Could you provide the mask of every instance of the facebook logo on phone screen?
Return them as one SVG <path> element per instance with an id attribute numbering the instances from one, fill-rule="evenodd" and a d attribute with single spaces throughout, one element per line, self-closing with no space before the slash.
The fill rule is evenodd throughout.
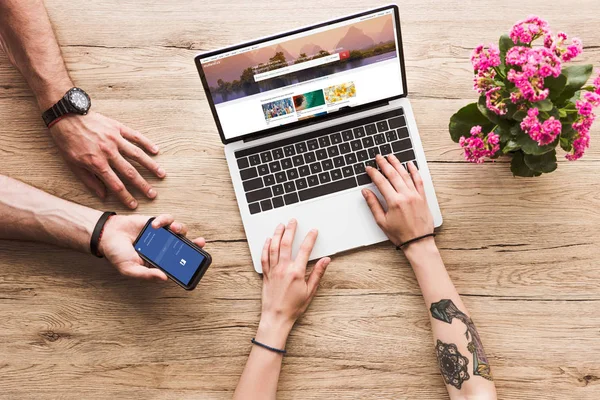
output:
<path id="1" fill-rule="evenodd" d="M 183 284 L 187 286 L 204 260 L 205 257 L 196 250 L 170 232 L 163 228 L 155 229 L 149 224 L 136 244 L 136 249 L 147 258 L 162 268 Z"/>

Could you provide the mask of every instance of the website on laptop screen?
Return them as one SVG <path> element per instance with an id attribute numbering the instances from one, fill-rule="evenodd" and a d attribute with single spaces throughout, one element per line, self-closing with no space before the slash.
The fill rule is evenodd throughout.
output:
<path id="1" fill-rule="evenodd" d="M 360 105 L 402 94 L 403 89 L 394 12 L 390 9 L 363 16 L 247 47 L 205 58 L 200 61 L 226 140 L 306 119 L 322 116 L 336 111 L 343 107 Z"/>

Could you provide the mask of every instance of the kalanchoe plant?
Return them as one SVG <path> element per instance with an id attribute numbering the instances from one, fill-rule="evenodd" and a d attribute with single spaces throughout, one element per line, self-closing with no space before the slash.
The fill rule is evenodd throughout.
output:
<path id="1" fill-rule="evenodd" d="M 449 127 L 451 138 L 463 148 L 465 160 L 481 164 L 485 158 L 495 159 L 503 155 L 512 155 L 511 170 L 515 176 L 531 177 L 554 171 L 557 167 L 557 156 L 556 149 L 558 145 L 566 152 L 565 158 L 572 161 L 581 158 L 589 146 L 591 126 L 595 118 L 592 108 L 600 106 L 600 75 L 590 85 L 585 86 L 592 73 L 593 65 L 564 66 L 583 52 L 582 42 L 576 38 L 569 39 L 566 33 L 552 34 L 547 22 L 537 17 L 533 16 L 515 24 L 508 35 L 500 36 L 499 45 L 478 46 L 472 53 L 471 60 L 474 70 L 474 88 L 480 95 L 479 102 L 466 105 L 451 117 Z"/>

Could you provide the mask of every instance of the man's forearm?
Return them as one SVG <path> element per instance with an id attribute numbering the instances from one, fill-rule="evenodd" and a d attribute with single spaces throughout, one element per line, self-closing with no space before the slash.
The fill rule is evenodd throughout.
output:
<path id="1" fill-rule="evenodd" d="M 74 249 L 83 252 L 89 252 L 89 245 L 92 232 L 102 212 L 63 200 L 13 179 L 0 175 L 0 239 L 14 239 L 44 242 Z"/>
<path id="2" fill-rule="evenodd" d="M 44 4 L 42 0 L 0 0 L 0 43 L 14 64 L 25 78 L 36 97 L 41 110 L 46 110 L 58 101 L 73 85 L 66 68 Z"/>
<path id="3" fill-rule="evenodd" d="M 478 333 L 447 272 L 433 238 L 429 239 L 409 245 L 405 252 L 414 270 L 430 315 L 435 346 L 440 370 L 452 399 L 474 398 L 481 399 L 493 399 L 497 397 L 488 359 L 484 352 L 483 345 Z"/>

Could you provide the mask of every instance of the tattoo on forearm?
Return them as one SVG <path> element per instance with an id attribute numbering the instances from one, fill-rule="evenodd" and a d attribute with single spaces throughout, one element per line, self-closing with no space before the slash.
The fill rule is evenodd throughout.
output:
<path id="1" fill-rule="evenodd" d="M 467 371 L 468 359 L 459 352 L 455 344 L 446 344 L 437 339 L 436 349 L 437 357 L 440 370 L 443 378 L 446 384 L 449 384 L 461 390 L 462 383 L 470 378 L 470 377 Z"/>
<path id="2" fill-rule="evenodd" d="M 431 314 L 434 318 L 446 323 L 451 324 L 454 317 L 465 324 L 467 329 L 465 335 L 468 341 L 467 348 L 473 355 L 473 374 L 480 376 L 491 381 L 493 380 L 489 363 L 484 351 L 482 343 L 474 324 L 470 318 L 456 307 L 452 300 L 444 299 L 440 301 L 432 304 L 430 310 Z M 439 349 L 438 351 L 438 360 L 439 358 Z M 438 348 L 440 343 L 438 340 Z"/>

